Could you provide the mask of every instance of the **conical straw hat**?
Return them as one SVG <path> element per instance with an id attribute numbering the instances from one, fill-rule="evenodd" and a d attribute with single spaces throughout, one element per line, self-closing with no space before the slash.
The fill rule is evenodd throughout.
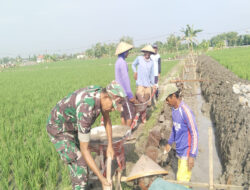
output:
<path id="1" fill-rule="evenodd" d="M 168 174 L 168 172 L 162 168 L 160 166 L 147 156 L 146 155 L 142 155 L 138 161 L 136 163 L 132 169 L 132 170 L 126 179 L 126 181 L 128 181 L 143 177 L 154 175 Z"/>
<path id="2" fill-rule="evenodd" d="M 151 45 L 146 45 L 145 47 L 140 50 L 143 52 L 148 52 L 155 53 L 155 51 Z"/>
<path id="3" fill-rule="evenodd" d="M 125 42 L 120 42 L 118 45 L 116 50 L 115 55 L 118 55 L 127 51 L 133 48 L 133 46 Z"/>

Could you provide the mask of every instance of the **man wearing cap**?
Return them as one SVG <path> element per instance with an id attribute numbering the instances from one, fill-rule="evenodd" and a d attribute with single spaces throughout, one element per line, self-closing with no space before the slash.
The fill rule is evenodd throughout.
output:
<path id="1" fill-rule="evenodd" d="M 87 182 L 87 166 L 96 174 L 101 182 L 103 187 L 110 185 L 105 177 L 101 173 L 94 161 L 88 148 L 88 144 L 90 140 L 90 134 L 91 126 L 95 121 L 101 112 L 102 113 L 108 139 L 107 156 L 113 158 L 114 154 L 112 143 L 112 126 L 109 114 L 113 109 L 121 110 L 121 105 L 120 103 L 125 96 L 123 89 L 115 82 L 111 82 L 105 89 L 98 86 L 91 86 L 80 89 L 70 94 L 57 103 L 57 104 L 52 110 L 47 122 L 47 131 L 50 138 L 61 158 L 68 166 L 71 175 L 72 185 L 74 190 L 85 190 Z"/>
<path id="2" fill-rule="evenodd" d="M 155 83 L 157 87 L 156 94 L 155 93 L 157 99 L 159 95 L 158 86 L 158 81 L 160 76 L 161 70 L 161 58 L 159 53 L 158 52 L 158 48 L 157 44 L 154 44 L 153 47 L 155 51 L 155 54 L 153 54 L 149 57 L 153 60 L 154 64 L 154 77 Z"/>
<path id="3" fill-rule="evenodd" d="M 115 78 L 116 80 L 121 86 L 124 90 L 126 95 L 126 97 L 122 103 L 123 107 L 123 110 L 121 114 L 122 124 L 123 125 L 125 125 L 130 126 L 135 115 L 135 108 L 133 104 L 134 103 L 136 103 L 136 100 L 131 90 L 129 74 L 128 73 L 128 66 L 126 61 L 124 60 L 128 57 L 129 52 L 133 47 L 133 46 L 129 44 L 124 42 L 120 42 L 117 47 L 116 52 L 115 54 L 118 55 L 118 58 L 115 65 Z"/>
<path id="4" fill-rule="evenodd" d="M 132 65 L 132 68 L 134 73 L 134 77 L 136 81 L 137 89 L 136 95 L 138 99 L 141 103 L 148 101 L 151 97 L 151 87 L 154 87 L 154 66 L 153 62 L 150 57 L 150 55 L 155 53 L 155 52 L 151 45 L 148 45 L 141 49 L 141 51 L 145 54 L 142 56 L 138 56 L 135 60 Z M 142 122 L 145 123 L 146 121 L 146 111 L 145 111 L 141 114 Z M 148 105 L 151 105 L 151 101 L 149 101 Z"/>
<path id="5" fill-rule="evenodd" d="M 167 87 L 166 101 L 169 106 L 172 107 L 172 116 L 173 126 L 171 134 L 167 144 L 165 148 L 166 152 L 169 152 L 173 143 L 176 142 L 176 151 L 178 159 L 178 163 L 177 180 L 180 181 L 190 181 L 192 172 L 191 172 L 194 165 L 194 159 L 196 158 L 198 151 L 198 132 L 196 123 L 195 118 L 193 113 L 187 105 L 181 100 L 180 96 L 180 92 L 175 84 L 169 84 Z"/>

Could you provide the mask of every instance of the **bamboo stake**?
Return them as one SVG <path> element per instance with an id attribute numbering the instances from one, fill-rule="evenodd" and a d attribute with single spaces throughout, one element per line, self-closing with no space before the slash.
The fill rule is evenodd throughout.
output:
<path id="1" fill-rule="evenodd" d="M 180 181 L 172 180 L 168 180 L 168 179 L 165 181 L 172 183 L 183 185 L 195 187 L 209 187 L 209 184 L 207 183 L 191 182 Z"/>
<path id="2" fill-rule="evenodd" d="M 166 181 L 168 181 L 168 182 L 177 184 L 189 186 L 196 187 L 208 187 L 211 185 L 207 183 L 197 182 L 187 182 L 181 181 L 171 180 L 167 179 Z M 242 189 L 245 187 L 241 186 L 234 185 L 220 184 L 213 184 L 213 187 L 216 188 L 233 188 Z"/>
<path id="3" fill-rule="evenodd" d="M 189 182 L 179 181 L 167 179 L 166 181 L 172 183 L 183 185 L 197 187 L 205 187 L 209 188 L 209 184 L 208 183 L 196 182 Z M 216 188 L 231 188 L 244 189 L 244 187 L 242 186 L 235 185 L 219 184 L 214 184 L 213 187 Z M 122 182 L 126 182 L 127 180 L 127 178 L 123 176 L 122 175 L 121 180 Z"/>
<path id="4" fill-rule="evenodd" d="M 212 137 L 212 127 L 209 127 L 208 129 L 209 147 L 209 189 L 212 190 L 213 188 L 213 152 Z"/>
<path id="5" fill-rule="evenodd" d="M 170 83 L 185 82 L 202 82 L 207 81 L 209 80 L 197 79 L 191 79 L 189 80 L 170 80 Z"/>

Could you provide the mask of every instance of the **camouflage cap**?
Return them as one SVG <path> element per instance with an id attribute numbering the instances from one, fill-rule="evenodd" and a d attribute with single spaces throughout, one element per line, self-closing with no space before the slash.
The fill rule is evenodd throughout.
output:
<path id="1" fill-rule="evenodd" d="M 109 85 L 106 86 L 107 93 L 108 93 L 112 100 L 114 108 L 116 109 L 117 107 L 116 102 L 117 101 L 113 99 L 116 97 L 120 97 L 122 98 L 126 97 L 126 95 L 123 89 L 116 81 L 112 81 Z"/>

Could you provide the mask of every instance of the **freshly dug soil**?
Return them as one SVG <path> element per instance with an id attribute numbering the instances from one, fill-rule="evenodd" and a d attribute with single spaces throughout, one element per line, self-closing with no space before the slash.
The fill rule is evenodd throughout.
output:
<path id="1" fill-rule="evenodd" d="M 200 73 L 202 79 L 207 80 L 201 83 L 201 90 L 204 97 L 210 108 L 210 115 L 214 124 L 216 141 L 223 168 L 223 174 L 221 179 L 222 183 L 243 185 L 247 188 L 250 182 L 250 133 L 249 129 L 250 125 L 250 108 L 247 106 L 243 106 L 239 101 L 239 96 L 233 92 L 233 85 L 239 83 L 249 85 L 250 81 L 244 80 L 239 78 L 230 71 L 208 56 L 202 55 L 198 57 L 198 73 Z"/>

